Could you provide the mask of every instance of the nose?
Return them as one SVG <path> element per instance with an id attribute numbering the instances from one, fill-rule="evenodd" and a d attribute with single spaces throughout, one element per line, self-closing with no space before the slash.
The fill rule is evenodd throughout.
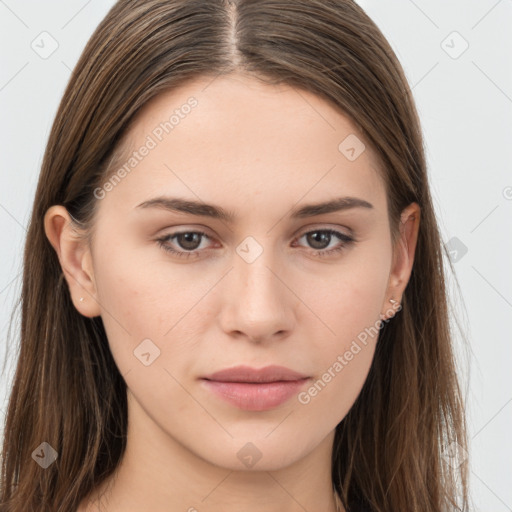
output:
<path id="1" fill-rule="evenodd" d="M 234 261 L 234 266 L 226 278 L 223 293 L 224 298 L 220 318 L 221 329 L 232 337 L 245 338 L 253 342 L 261 343 L 286 337 L 291 333 L 295 320 L 295 312 L 298 300 L 287 285 L 287 273 L 269 257 L 269 251 L 264 251 L 255 261 L 249 262 L 235 254 Z"/>

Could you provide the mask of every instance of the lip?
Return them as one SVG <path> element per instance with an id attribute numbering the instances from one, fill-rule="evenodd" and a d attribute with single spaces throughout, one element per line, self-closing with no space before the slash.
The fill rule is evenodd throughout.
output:
<path id="1" fill-rule="evenodd" d="M 246 366 L 239 366 L 219 371 L 201 379 L 202 384 L 211 392 L 240 409 L 251 411 L 262 411 L 275 408 L 289 400 L 294 395 L 309 381 L 310 377 L 281 366 L 272 365 L 261 369 L 257 369 Z"/>
<path id="2" fill-rule="evenodd" d="M 273 365 L 268 366 L 258 369 L 243 365 L 238 366 L 218 371 L 203 378 L 211 381 L 230 382 L 261 383 L 283 381 L 296 381 L 302 379 L 308 378 L 309 376 L 297 372 L 283 366 Z"/>

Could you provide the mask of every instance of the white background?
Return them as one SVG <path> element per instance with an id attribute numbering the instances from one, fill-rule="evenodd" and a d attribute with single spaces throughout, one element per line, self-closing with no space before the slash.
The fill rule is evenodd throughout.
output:
<path id="1" fill-rule="evenodd" d="M 463 327 L 462 334 L 456 331 L 458 351 L 463 355 L 469 349 L 470 361 L 460 357 L 462 381 L 467 398 L 470 433 L 471 488 L 476 510 L 498 512 L 512 511 L 512 371 L 512 337 L 510 331 L 512 316 L 512 80 L 512 0 L 461 0 L 446 2 L 439 0 L 359 0 L 361 4 L 387 37 L 400 60 L 413 89 L 424 131 L 432 190 L 444 242 L 451 248 L 459 247 L 454 266 L 461 289 L 462 301 L 455 287 L 453 276 L 448 276 L 455 318 Z M 112 5 L 113 1 L 87 0 L 0 0 L 0 39 L 1 43 L 0 96 L 1 117 L 0 224 L 1 234 L 0 257 L 0 360 L 5 369 L 0 382 L 0 416 L 2 420 L 11 383 L 16 355 L 11 339 L 17 340 L 16 322 L 7 348 L 7 330 L 14 302 L 20 292 L 22 250 L 44 148 L 57 107 L 71 72 L 88 38 Z M 46 59 L 41 58 L 30 46 L 45 30 L 59 43 L 56 51 Z"/>

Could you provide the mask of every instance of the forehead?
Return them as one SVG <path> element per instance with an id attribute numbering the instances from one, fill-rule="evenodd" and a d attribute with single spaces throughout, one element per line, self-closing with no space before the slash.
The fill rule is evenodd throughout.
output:
<path id="1" fill-rule="evenodd" d="M 240 206 L 274 201 L 299 202 L 303 196 L 306 203 L 346 195 L 363 197 L 379 207 L 383 207 L 385 199 L 377 158 L 356 127 L 348 118 L 319 96 L 284 84 L 271 85 L 240 75 L 203 77 L 161 94 L 149 102 L 137 116 L 126 138 L 127 144 L 115 168 L 125 165 L 129 175 L 112 195 L 127 194 L 132 204 L 151 195 L 178 192 L 185 196 L 225 202 L 226 194 L 234 200 L 229 209 L 237 211 L 236 198 L 240 200 Z"/>

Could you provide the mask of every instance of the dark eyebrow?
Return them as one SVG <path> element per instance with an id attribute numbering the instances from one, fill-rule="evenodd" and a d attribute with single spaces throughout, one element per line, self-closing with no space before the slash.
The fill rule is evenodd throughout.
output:
<path id="1" fill-rule="evenodd" d="M 156 198 L 145 201 L 137 206 L 137 208 L 158 208 L 175 212 L 187 213 L 192 215 L 209 217 L 231 223 L 235 220 L 235 215 L 218 206 L 208 204 L 184 199 L 167 197 L 156 197 Z M 374 205 L 360 198 L 346 196 L 320 203 L 306 205 L 291 211 L 290 218 L 305 218 L 356 208 L 361 208 L 372 209 Z"/>

